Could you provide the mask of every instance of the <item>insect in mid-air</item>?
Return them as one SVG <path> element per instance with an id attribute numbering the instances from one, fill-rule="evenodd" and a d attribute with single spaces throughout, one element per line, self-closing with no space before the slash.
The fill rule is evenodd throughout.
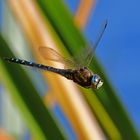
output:
<path id="1" fill-rule="evenodd" d="M 70 80 L 72 80 L 76 83 L 82 86 L 82 87 L 89 88 L 98 89 L 103 85 L 103 81 L 101 80 L 100 76 L 94 73 L 89 69 L 88 68 L 89 65 L 92 60 L 93 56 L 93 50 L 94 52 L 104 32 L 107 25 L 107 21 L 105 21 L 101 27 L 101 28 L 98 35 L 97 39 L 92 47 L 93 48 L 89 47 L 87 48 L 89 49 L 85 50 L 84 50 L 83 54 L 86 50 L 86 55 L 85 54 L 83 61 L 82 59 L 82 63 L 78 63 L 78 66 L 73 60 L 62 57 L 59 53 L 52 49 L 47 47 L 40 47 L 39 50 L 44 59 L 46 59 L 50 60 L 55 61 L 66 64 L 75 65 L 74 69 L 60 69 L 49 66 L 43 65 L 44 64 L 39 64 L 32 62 L 15 58 L 4 58 L 6 61 L 15 63 L 24 65 L 29 66 L 40 69 L 53 72 L 65 77 L 66 78 Z M 53 54 L 50 56 L 48 56 L 48 54 Z"/>

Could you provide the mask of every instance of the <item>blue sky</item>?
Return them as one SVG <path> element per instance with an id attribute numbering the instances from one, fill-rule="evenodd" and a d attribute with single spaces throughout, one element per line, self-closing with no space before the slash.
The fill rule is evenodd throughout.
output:
<path id="1" fill-rule="evenodd" d="M 108 20 L 108 26 L 100 43 L 96 51 L 97 56 L 104 68 L 109 78 L 117 92 L 117 93 L 124 105 L 135 125 L 140 133 L 140 100 L 139 102 L 140 96 L 139 90 L 140 84 L 140 62 L 139 64 L 140 56 L 140 14 L 139 16 L 140 10 L 140 0 L 119 0 L 115 1 L 109 0 L 108 1 L 102 0 L 98 0 L 96 7 L 92 12 L 90 16 L 89 21 L 84 31 L 84 33 L 88 40 L 94 42 L 95 39 L 100 26 L 102 22 L 106 19 Z M 72 12 L 74 13 L 78 5 L 79 0 L 65 0 Z"/>

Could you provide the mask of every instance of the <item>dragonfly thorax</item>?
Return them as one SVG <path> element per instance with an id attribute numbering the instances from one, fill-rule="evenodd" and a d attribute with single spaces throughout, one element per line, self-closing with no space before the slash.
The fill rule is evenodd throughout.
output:
<path id="1" fill-rule="evenodd" d="M 73 81 L 84 87 L 88 88 L 91 87 L 91 81 L 93 74 L 87 67 L 83 67 L 79 68 L 75 70 L 74 69 L 73 76 Z"/>

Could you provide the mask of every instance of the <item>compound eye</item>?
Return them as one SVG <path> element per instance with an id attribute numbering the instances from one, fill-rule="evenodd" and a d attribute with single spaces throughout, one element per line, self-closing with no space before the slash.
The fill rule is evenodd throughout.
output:
<path id="1" fill-rule="evenodd" d="M 99 89 L 103 84 L 103 83 L 99 75 L 95 74 L 94 74 L 91 80 L 93 88 L 95 89 Z"/>
<path id="2" fill-rule="evenodd" d="M 99 76 L 95 74 L 94 76 L 93 74 L 92 81 L 93 83 L 97 83 L 100 78 Z"/>

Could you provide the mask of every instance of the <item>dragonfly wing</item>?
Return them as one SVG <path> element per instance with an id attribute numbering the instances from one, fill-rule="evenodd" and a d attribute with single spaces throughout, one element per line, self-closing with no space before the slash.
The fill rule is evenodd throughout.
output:
<path id="1" fill-rule="evenodd" d="M 102 24 L 98 33 L 97 38 L 94 44 L 92 42 L 89 47 L 84 48 L 82 52 L 80 53 L 85 54 L 86 51 L 86 54 L 83 58 L 83 60 L 80 65 L 84 65 L 82 66 L 86 65 L 84 66 L 89 66 L 93 58 L 94 54 L 95 51 L 100 41 L 107 26 L 107 20 L 105 20 Z"/>
<path id="2" fill-rule="evenodd" d="M 88 62 L 87 58 L 88 60 L 88 56 L 92 55 L 92 48 L 90 47 L 85 47 L 87 48 L 82 48 L 82 49 L 79 54 L 74 57 L 74 58 L 77 62 L 77 64 L 78 62 L 77 67 L 79 67 L 87 66 L 87 60 Z M 85 55 L 85 53 L 86 53 L 86 54 Z"/>
<path id="3" fill-rule="evenodd" d="M 90 45 L 91 46 L 87 48 L 87 51 L 88 53 L 85 58 L 86 66 L 88 67 L 90 64 L 94 56 L 95 51 L 97 46 L 95 44 L 94 46 L 92 42 Z"/>
<path id="4" fill-rule="evenodd" d="M 49 60 L 61 63 L 65 64 L 67 67 L 67 65 L 72 67 L 73 66 L 75 65 L 74 61 L 70 59 L 65 58 L 58 53 L 58 52 L 51 48 L 47 47 L 41 47 L 40 46 L 39 51 L 41 55 L 45 60 Z"/>

